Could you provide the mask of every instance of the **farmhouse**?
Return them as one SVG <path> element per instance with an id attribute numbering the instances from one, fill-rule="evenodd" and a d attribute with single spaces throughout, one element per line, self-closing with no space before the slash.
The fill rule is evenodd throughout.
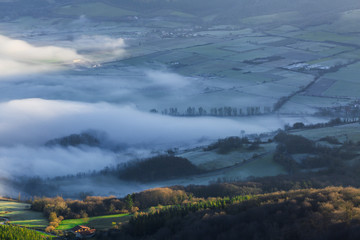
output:
<path id="1" fill-rule="evenodd" d="M 96 229 L 90 229 L 90 228 L 86 226 L 79 225 L 69 230 L 74 233 L 77 238 L 89 238 L 95 235 Z"/>

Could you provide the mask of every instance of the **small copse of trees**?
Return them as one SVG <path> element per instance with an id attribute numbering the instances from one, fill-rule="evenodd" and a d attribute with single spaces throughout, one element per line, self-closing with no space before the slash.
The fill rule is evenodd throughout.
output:
<path id="1" fill-rule="evenodd" d="M 126 166 L 122 167 L 118 169 L 118 175 L 120 179 L 133 181 L 146 182 L 156 181 L 170 179 L 192 175 L 197 174 L 202 172 L 198 167 L 192 164 L 189 160 L 185 158 L 168 155 L 162 155 L 139 161 L 133 162 Z"/>

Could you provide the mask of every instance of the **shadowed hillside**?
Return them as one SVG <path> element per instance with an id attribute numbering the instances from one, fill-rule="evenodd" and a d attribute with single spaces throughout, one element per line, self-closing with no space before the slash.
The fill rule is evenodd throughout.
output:
<path id="1" fill-rule="evenodd" d="M 328 188 L 317 190 L 302 190 L 286 192 L 278 192 L 270 194 L 260 195 L 247 198 L 239 197 L 208 200 L 204 202 L 194 202 L 167 208 L 159 209 L 149 213 L 139 213 L 134 215 L 129 224 L 120 231 L 115 231 L 106 236 L 99 234 L 97 239 L 118 239 L 122 236 L 126 239 L 358 239 L 360 235 L 360 226 L 359 189 L 349 188 Z"/>

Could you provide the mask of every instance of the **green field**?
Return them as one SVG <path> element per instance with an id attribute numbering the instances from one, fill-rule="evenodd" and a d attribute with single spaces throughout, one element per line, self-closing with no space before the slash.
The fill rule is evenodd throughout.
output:
<path id="1" fill-rule="evenodd" d="M 235 165 L 236 164 L 242 163 L 242 161 L 250 159 L 255 153 L 259 154 L 264 153 L 264 149 L 261 149 L 255 152 L 249 151 L 234 151 L 230 153 L 226 154 L 220 154 L 216 153 L 216 150 L 212 151 L 204 151 L 202 149 L 190 151 L 179 156 L 189 159 L 192 163 L 205 170 L 212 170 L 219 169 Z"/>
<path id="2" fill-rule="evenodd" d="M 341 81 L 347 81 L 357 83 L 359 82 L 360 67 L 360 63 L 356 63 L 345 67 L 334 73 L 331 73 L 324 75 L 328 78 L 334 79 L 338 79 Z"/>
<path id="3" fill-rule="evenodd" d="M 43 213 L 37 212 L 30 210 L 30 204 L 23 203 L 11 201 L 0 201 L 0 216 L 7 218 L 8 218 L 11 224 L 33 228 L 37 228 L 42 229 L 46 228 L 49 224 L 47 219 L 43 216 Z"/>
<path id="4" fill-rule="evenodd" d="M 359 68 L 360 66 L 359 62 L 345 67 L 334 73 L 324 75 L 327 78 L 338 80 L 338 81 L 334 83 L 331 87 L 324 92 L 325 97 L 326 96 L 340 96 L 357 98 L 360 97 L 360 93 L 359 88 L 360 90 L 359 76 L 360 72 Z"/>
<path id="5" fill-rule="evenodd" d="M 338 81 L 332 85 L 327 91 L 325 91 L 324 95 L 329 96 L 336 96 L 347 97 L 358 98 L 360 97 L 360 93 L 359 88 L 360 90 L 360 83 L 351 82 L 347 81 Z"/>
<path id="6" fill-rule="evenodd" d="M 332 41 L 330 42 L 347 43 L 354 44 L 358 43 L 359 39 L 358 38 L 353 36 L 343 35 L 335 33 L 322 31 L 312 31 L 314 32 L 309 31 L 308 32 L 301 34 L 297 36 L 296 37 L 300 39 L 311 41 L 323 42 Z"/>
<path id="7" fill-rule="evenodd" d="M 203 46 L 188 48 L 183 50 L 183 51 L 192 53 L 196 53 L 202 55 L 204 55 L 210 57 L 214 57 L 218 58 L 230 56 L 230 55 L 234 54 L 236 54 L 230 51 L 225 51 L 217 48 L 211 45 L 206 45 L 208 46 Z"/>
<path id="8" fill-rule="evenodd" d="M 270 24 L 279 23 L 284 21 L 284 19 L 294 19 L 298 18 L 298 13 L 296 12 L 283 12 L 281 13 L 273 14 L 256 16 L 254 17 L 248 17 L 241 20 L 241 23 L 248 25 L 253 25 Z"/>
<path id="9" fill-rule="evenodd" d="M 211 107 L 231 106 L 245 109 L 255 103 L 261 108 L 271 107 L 281 98 L 303 89 L 315 79 L 317 70 L 290 69 L 287 67 L 299 63 L 329 67 L 348 64 L 353 61 L 359 59 L 357 47 L 345 44 L 350 43 L 355 44 L 358 38 L 356 34 L 339 34 L 328 31 L 321 31 L 313 27 L 302 29 L 287 25 L 264 32 L 257 31 L 248 27 L 243 29 L 215 26 L 206 30 L 199 31 L 197 37 L 181 39 L 177 38 L 163 39 L 144 43 L 143 49 L 152 49 L 153 53 L 141 56 L 140 51 L 138 57 L 122 60 L 125 64 L 139 66 L 157 64 L 162 64 L 166 66 L 172 71 L 184 76 L 194 77 L 200 79 L 197 85 L 193 84 L 189 90 L 185 101 L 177 101 L 169 97 L 165 101 L 151 100 L 153 105 L 157 105 L 159 109 L 174 107 L 183 110 L 190 106 L 206 108 L 207 112 Z M 345 101 L 336 100 L 336 97 L 360 97 L 359 86 L 357 77 L 360 73 L 356 64 L 341 68 L 338 72 L 326 74 L 322 77 L 339 81 L 319 92 L 319 97 L 325 98 L 310 102 L 304 95 L 313 97 L 318 95 L 312 93 L 302 92 L 289 101 L 280 112 L 285 113 L 308 113 L 312 114 L 318 111 L 317 107 L 326 106 L 330 107 Z M 258 16 L 248 20 L 257 21 L 277 19 L 279 15 Z M 283 35 L 289 33 L 298 36 L 284 39 Z M 285 16 L 295 14 L 292 12 L 279 14 Z M 157 97 L 165 95 L 156 93 Z M 142 102 L 137 103 L 140 107 Z"/>
<path id="10" fill-rule="evenodd" d="M 245 179 L 249 177 L 255 177 L 274 176 L 287 173 L 283 166 L 273 161 L 273 155 L 276 150 L 277 143 L 273 143 L 261 144 L 261 148 L 255 151 L 248 151 L 245 149 L 235 151 L 222 155 L 217 153 L 216 150 L 210 151 L 203 151 L 202 148 L 193 149 L 183 153 L 179 156 L 189 159 L 194 164 L 205 170 L 212 171 L 212 175 L 208 174 L 199 178 L 194 177 L 192 181 L 201 183 L 209 179 L 220 178 L 231 179 Z M 331 127 L 290 131 L 290 134 L 301 135 L 318 143 L 321 138 L 328 136 L 337 138 L 340 142 L 344 142 L 350 140 L 356 143 L 360 141 L 360 123 L 355 123 L 353 124 L 348 124 Z M 321 144 L 325 144 L 322 141 Z"/>
<path id="11" fill-rule="evenodd" d="M 283 106 L 280 111 L 282 113 L 289 114 L 313 114 L 317 112 L 319 107 L 329 107 L 341 105 L 346 105 L 351 103 L 351 100 L 343 99 L 339 99 L 330 97 L 328 98 L 322 96 L 320 97 L 310 96 L 300 95 L 296 95 L 288 102 L 284 105 Z"/>
<path id="12" fill-rule="evenodd" d="M 111 228 L 112 228 L 113 224 L 116 223 L 123 222 L 127 221 L 130 217 L 130 215 L 128 214 L 117 214 L 115 215 L 109 215 L 93 217 L 77 219 L 70 219 L 64 220 L 62 221 L 57 229 L 62 230 L 67 230 L 72 228 L 78 225 L 86 225 L 86 226 L 100 230 L 107 230 Z"/>
<path id="13" fill-rule="evenodd" d="M 309 139 L 314 140 L 318 140 L 323 137 L 330 136 L 337 138 L 339 141 L 344 142 L 347 140 L 352 140 L 350 141 L 356 142 L 360 141 L 360 124 L 358 123 L 353 123 L 355 124 L 350 124 L 331 127 L 322 128 L 305 130 L 297 131 L 292 131 L 291 134 L 294 134 L 301 135 Z"/>
<path id="14" fill-rule="evenodd" d="M 224 174 L 226 178 L 242 177 L 244 179 L 248 177 L 255 177 L 276 176 L 281 174 L 285 174 L 287 173 L 285 169 L 279 164 L 273 161 L 273 153 L 269 153 L 248 163 L 238 167 L 231 169 Z"/>

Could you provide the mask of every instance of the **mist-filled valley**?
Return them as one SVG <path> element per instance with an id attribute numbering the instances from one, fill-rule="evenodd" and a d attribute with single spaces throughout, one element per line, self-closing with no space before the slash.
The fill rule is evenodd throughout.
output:
<path id="1" fill-rule="evenodd" d="M 98 239 L 190 239 L 189 234 L 198 239 L 329 239 L 329 229 L 346 226 L 356 235 L 358 207 L 353 190 L 342 187 L 359 187 L 360 145 L 360 31 L 360 2 L 353 0 L 286 1 L 282 0 L 212 0 L 208 1 L 116 0 L 0 0 L 0 225 L 11 223 L 55 235 L 60 239 L 72 239 L 68 232 L 78 224 L 101 230 L 96 234 L 88 234 Z M 305 234 L 290 222 L 263 226 L 255 218 L 248 229 L 261 229 L 258 234 L 235 231 L 236 227 L 246 228 L 241 216 L 247 216 L 269 204 L 269 209 L 282 208 L 282 197 L 293 207 L 291 197 L 308 212 L 304 219 L 324 216 L 322 233 L 314 223 Z M 212 234 L 192 234 L 191 221 L 209 230 L 213 224 L 232 222 Z M 2 197 L 16 201 L 18 210 L 3 204 Z M 108 220 L 99 225 L 101 216 L 108 216 Z M 310 211 L 309 202 L 320 205 Z M 350 205 L 353 212 L 351 219 L 347 218 Z M 276 191 L 287 191 L 285 197 Z M 336 202 L 333 192 L 339 195 Z M 243 209 L 241 215 L 235 208 Z M 8 215 L 19 211 L 19 215 Z"/>

